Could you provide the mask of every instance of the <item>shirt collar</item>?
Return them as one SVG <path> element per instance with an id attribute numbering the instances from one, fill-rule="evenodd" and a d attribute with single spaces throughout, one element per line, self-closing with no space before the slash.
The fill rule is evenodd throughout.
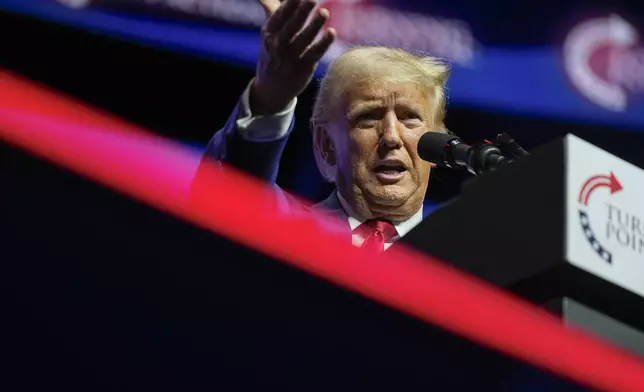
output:
<path id="1" fill-rule="evenodd" d="M 405 235 L 423 220 L 423 206 L 419 210 L 407 220 L 396 223 L 394 225 L 398 234 L 397 237 L 401 237 Z M 367 220 L 354 211 L 346 200 L 341 196 L 339 192 L 336 192 L 339 202 L 348 218 L 351 232 Z"/>

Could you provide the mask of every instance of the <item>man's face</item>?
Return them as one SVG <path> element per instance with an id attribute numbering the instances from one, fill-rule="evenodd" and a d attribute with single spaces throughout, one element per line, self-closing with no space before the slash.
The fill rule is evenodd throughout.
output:
<path id="1" fill-rule="evenodd" d="M 345 198 L 366 218 L 379 217 L 392 220 L 404 220 L 414 214 L 422 205 L 426 190 L 432 165 L 419 157 L 417 151 L 418 140 L 426 132 L 432 129 L 432 117 L 430 101 L 430 92 L 414 84 L 385 84 L 379 85 L 359 84 L 351 87 L 346 91 L 342 114 L 344 118 L 339 118 L 332 136 L 337 163 L 337 171 L 336 184 Z"/>

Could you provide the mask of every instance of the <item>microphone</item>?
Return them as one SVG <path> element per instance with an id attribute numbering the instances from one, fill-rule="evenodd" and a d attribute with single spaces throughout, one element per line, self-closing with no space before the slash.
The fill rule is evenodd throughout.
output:
<path id="1" fill-rule="evenodd" d="M 502 133 L 497 136 L 495 143 L 501 150 L 504 156 L 513 158 L 517 159 L 529 155 L 529 153 L 523 148 L 509 135 L 505 133 Z"/>
<path id="2" fill-rule="evenodd" d="M 431 131 L 424 134 L 420 139 L 418 143 L 418 151 L 419 155 L 422 159 L 436 164 L 439 166 L 455 169 L 460 168 L 464 168 L 473 174 L 478 175 L 495 168 L 507 160 L 501 150 L 495 145 L 487 141 L 478 143 L 471 145 L 466 144 L 458 137 L 452 134 Z"/>

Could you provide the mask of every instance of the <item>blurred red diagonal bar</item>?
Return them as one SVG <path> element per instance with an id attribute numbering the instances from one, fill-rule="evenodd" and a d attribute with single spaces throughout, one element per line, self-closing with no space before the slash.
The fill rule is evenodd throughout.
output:
<path id="1" fill-rule="evenodd" d="M 265 206 L 272 193 L 271 188 L 217 163 L 201 164 L 199 177 L 209 179 L 201 183 L 197 198 L 189 199 L 191 184 L 200 162 L 200 156 L 178 144 L 103 113 L 0 69 L 0 133 L 4 141 L 178 217 L 205 228 L 407 314 L 504 353 L 596 389 L 616 391 L 644 392 L 644 361 L 582 332 L 566 328 L 555 318 L 529 304 L 479 280 L 456 271 L 436 260 L 409 249 L 395 247 L 381 255 L 368 255 L 348 243 L 345 238 L 327 230 L 321 219 L 308 215 L 286 215 Z"/>

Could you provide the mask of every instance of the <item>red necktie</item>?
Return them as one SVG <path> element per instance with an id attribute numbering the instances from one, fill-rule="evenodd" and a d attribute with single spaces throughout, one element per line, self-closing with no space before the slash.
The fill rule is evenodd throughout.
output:
<path id="1" fill-rule="evenodd" d="M 397 232 L 395 228 L 390 222 L 378 220 L 368 220 L 363 223 L 354 230 L 359 230 L 365 238 L 365 240 L 361 248 L 374 252 L 382 252 L 385 250 L 384 246 L 386 242 L 397 235 Z"/>

